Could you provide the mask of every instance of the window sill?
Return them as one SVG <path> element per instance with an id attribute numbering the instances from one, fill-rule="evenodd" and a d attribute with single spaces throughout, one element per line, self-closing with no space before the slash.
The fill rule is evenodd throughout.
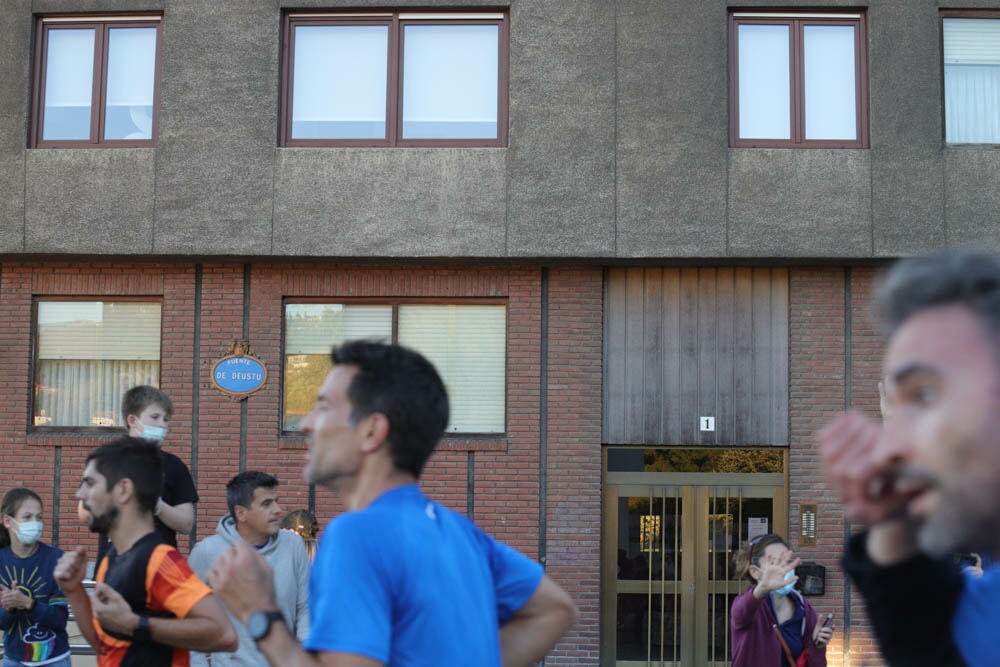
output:
<path id="1" fill-rule="evenodd" d="M 27 434 L 26 442 L 29 447 L 81 447 L 94 448 L 106 443 L 115 438 L 123 436 L 124 432 L 120 428 L 113 431 L 97 432 L 33 432 Z"/>
<path id="2" fill-rule="evenodd" d="M 506 452 L 508 447 L 508 439 L 506 434 L 497 434 L 493 436 L 478 436 L 446 435 L 439 444 L 435 451 L 481 451 Z M 308 450 L 308 444 L 305 436 L 291 435 L 282 435 L 279 439 L 279 449 L 286 450 Z"/>
<path id="3" fill-rule="evenodd" d="M 947 150 L 964 151 L 983 151 L 983 152 L 1000 150 L 1000 144 L 986 143 L 945 143 L 944 147 Z"/>

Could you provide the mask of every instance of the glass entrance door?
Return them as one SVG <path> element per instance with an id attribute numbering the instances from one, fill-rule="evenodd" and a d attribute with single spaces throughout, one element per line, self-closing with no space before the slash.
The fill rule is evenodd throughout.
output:
<path id="1" fill-rule="evenodd" d="M 603 605 L 602 612 L 602 665 L 618 667 L 726 667 L 729 663 L 729 610 L 732 599 L 746 588 L 732 569 L 732 558 L 739 545 L 760 531 L 785 533 L 784 473 L 715 473 L 639 472 L 616 470 L 613 457 L 609 457 L 608 483 L 605 488 Z M 778 449 L 775 453 L 783 468 L 783 453 Z"/>

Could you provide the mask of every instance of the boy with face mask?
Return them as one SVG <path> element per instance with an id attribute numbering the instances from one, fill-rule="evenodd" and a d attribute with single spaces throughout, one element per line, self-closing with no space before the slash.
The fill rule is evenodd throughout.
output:
<path id="1" fill-rule="evenodd" d="M 53 667 L 70 667 L 70 657 L 68 637 L 66 629 L 68 614 L 67 600 L 53 577 L 53 569 L 63 551 L 38 541 L 43 530 L 41 498 L 30 489 L 18 487 L 6 492 L 0 505 L 2 524 L 0 531 L 0 630 L 4 635 L 4 650 L 3 667 L 29 667 L 42 664 Z"/>
<path id="2" fill-rule="evenodd" d="M 168 432 L 168 425 L 173 412 L 172 400 L 158 388 L 141 384 L 128 390 L 122 398 L 122 413 L 128 435 L 145 440 L 155 446 L 161 447 L 164 474 L 163 493 L 154 510 L 154 522 L 156 531 L 166 544 L 177 547 L 177 533 L 187 534 L 192 530 L 195 518 L 194 506 L 199 497 L 189 469 L 183 461 L 172 453 L 162 450 L 162 444 Z M 99 544 L 97 562 L 101 560 L 108 550 L 107 539 L 102 535 Z"/>

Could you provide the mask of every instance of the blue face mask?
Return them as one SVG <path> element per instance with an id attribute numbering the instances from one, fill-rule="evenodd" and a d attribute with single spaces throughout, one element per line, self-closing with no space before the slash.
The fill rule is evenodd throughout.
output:
<path id="1" fill-rule="evenodd" d="M 146 441 L 158 444 L 162 443 L 167 433 L 167 429 L 165 428 L 154 426 L 147 426 L 137 419 L 136 418 L 136 423 L 142 427 L 143 431 L 140 437 Z"/>
<path id="2" fill-rule="evenodd" d="M 782 587 L 771 592 L 772 595 L 779 597 L 784 597 L 789 595 L 794 588 L 795 582 L 791 582 Z M 793 569 L 785 574 L 785 580 L 792 579 L 795 575 L 795 570 Z"/>
<path id="3" fill-rule="evenodd" d="M 20 542 L 25 545 L 31 545 L 38 541 L 42 533 L 43 525 L 41 521 L 32 521 L 18 522 L 16 521 L 18 528 L 16 532 L 17 537 Z"/>

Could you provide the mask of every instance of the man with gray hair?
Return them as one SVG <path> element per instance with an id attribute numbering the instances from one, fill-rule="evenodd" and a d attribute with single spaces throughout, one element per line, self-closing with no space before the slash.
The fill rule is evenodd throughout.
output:
<path id="1" fill-rule="evenodd" d="M 994 569 L 981 577 L 963 576 L 949 556 L 954 551 L 1000 552 L 1000 256 L 966 251 L 948 251 L 899 261 L 882 280 L 875 299 L 889 339 L 884 362 L 886 419 L 881 423 L 855 410 L 839 417 L 818 434 L 828 482 L 841 495 L 848 519 L 868 526 L 848 542 L 843 564 L 863 595 L 885 659 L 891 666 L 1000 665 L 1000 646 L 995 637 L 996 619 L 1000 614 L 1000 571 Z"/>

